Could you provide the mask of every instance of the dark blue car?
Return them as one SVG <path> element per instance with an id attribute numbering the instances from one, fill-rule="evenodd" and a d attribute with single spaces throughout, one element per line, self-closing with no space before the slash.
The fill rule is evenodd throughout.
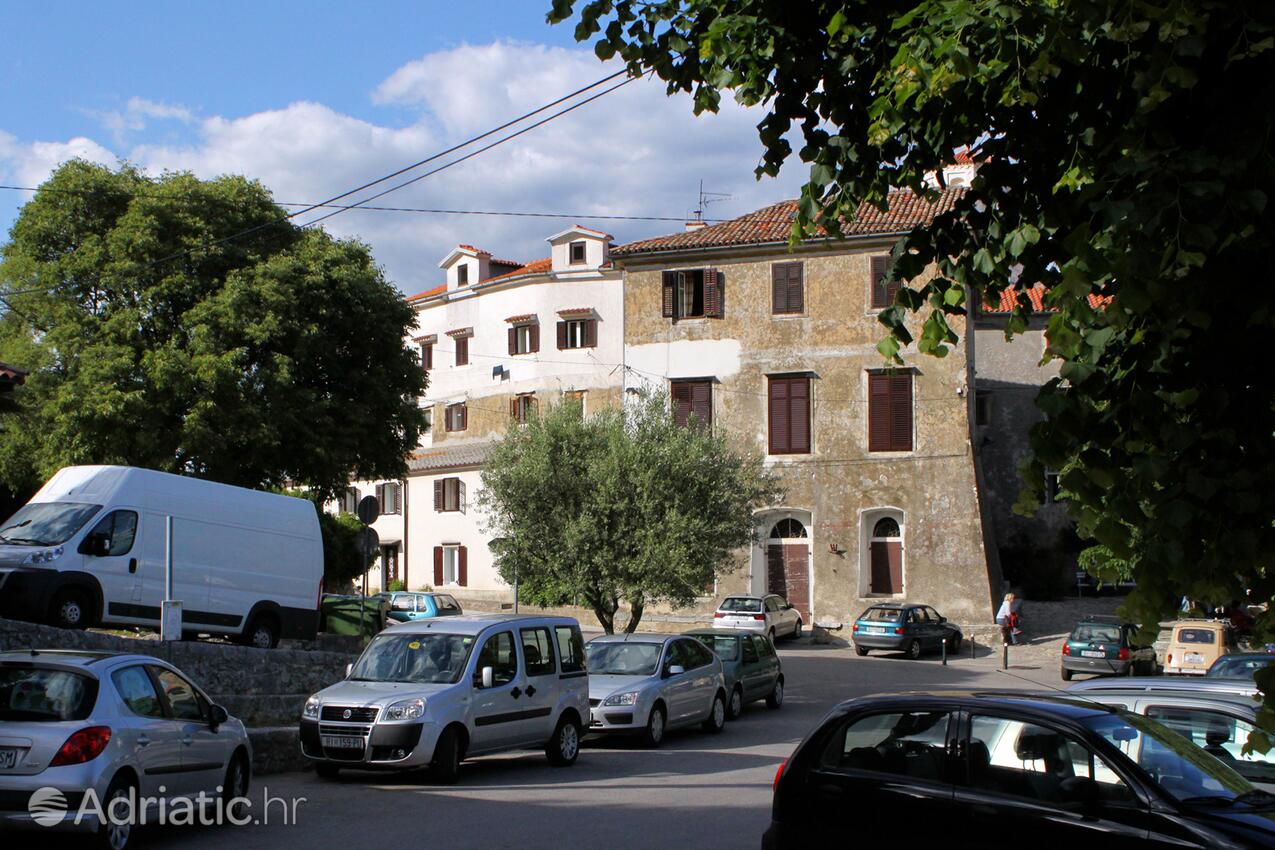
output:
<path id="1" fill-rule="evenodd" d="M 955 654 L 961 646 L 962 634 L 959 628 L 949 622 L 929 605 L 905 603 L 883 603 L 873 606 L 862 613 L 853 625 L 852 638 L 858 656 L 867 656 L 872 649 L 902 651 L 911 659 L 919 658 L 923 652 L 938 652 L 946 642 L 948 654 Z"/>

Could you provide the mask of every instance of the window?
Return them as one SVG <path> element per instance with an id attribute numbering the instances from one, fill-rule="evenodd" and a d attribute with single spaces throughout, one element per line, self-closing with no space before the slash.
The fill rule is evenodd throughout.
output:
<path id="1" fill-rule="evenodd" d="M 162 668 L 152 668 L 159 683 L 174 719 L 202 721 L 207 719 L 205 703 L 193 685 L 172 671 Z"/>
<path id="2" fill-rule="evenodd" d="M 493 681 L 496 686 L 504 685 L 513 681 L 517 675 L 517 660 L 514 650 L 513 635 L 509 632 L 501 632 L 490 637 L 484 644 L 478 658 L 477 669 L 480 674 L 483 668 L 490 666 L 493 670 Z"/>
<path id="3" fill-rule="evenodd" d="M 463 611 L 454 598 L 446 594 L 435 594 L 434 599 L 438 616 L 449 616 L 460 615 Z"/>
<path id="4" fill-rule="evenodd" d="M 445 430 L 449 432 L 462 431 L 466 430 L 467 426 L 467 407 L 465 403 L 458 403 L 447 405 L 445 411 Z"/>
<path id="5" fill-rule="evenodd" d="M 388 482 L 376 486 L 376 496 L 380 506 L 380 515 L 392 515 L 401 513 L 401 485 L 396 482 Z"/>
<path id="6" fill-rule="evenodd" d="M 694 422 L 701 427 L 709 427 L 712 423 L 712 382 L 708 380 L 676 380 L 671 382 L 670 391 L 673 417 L 676 424 L 684 427 Z"/>
<path id="7" fill-rule="evenodd" d="M 583 390 L 570 390 L 563 393 L 563 399 L 565 403 L 578 405 L 582 416 L 586 413 L 586 408 L 587 392 Z"/>
<path id="8" fill-rule="evenodd" d="M 508 329 L 508 353 L 512 356 L 539 352 L 539 324 L 534 322 L 516 325 Z"/>
<path id="9" fill-rule="evenodd" d="M 553 651 L 548 628 L 542 627 L 528 629 L 521 629 L 520 636 L 522 641 L 525 669 L 528 676 L 540 676 L 554 674 L 556 670 Z"/>
<path id="10" fill-rule="evenodd" d="M 418 609 L 416 594 L 397 594 L 392 597 L 391 604 L 392 610 L 414 612 Z"/>
<path id="11" fill-rule="evenodd" d="M 853 718 L 833 735 L 822 757 L 822 765 L 829 769 L 863 771 L 901 776 L 914 780 L 946 782 L 950 774 L 948 761 L 947 738 L 950 715 L 942 710 L 875 714 Z"/>
<path id="12" fill-rule="evenodd" d="M 1241 719 L 1215 711 L 1174 706 L 1154 706 L 1147 709 L 1147 716 L 1160 722 L 1225 763 L 1250 781 L 1256 783 L 1270 783 L 1275 780 L 1275 752 L 1243 754 L 1243 748 L 1254 729 L 1253 725 Z"/>
<path id="13" fill-rule="evenodd" d="M 662 313 L 663 317 L 678 318 L 707 317 L 719 318 L 723 317 L 724 291 L 722 276 L 717 269 L 682 270 L 663 272 L 662 285 Z"/>
<path id="14" fill-rule="evenodd" d="M 467 586 L 467 547 L 460 545 L 451 544 L 434 547 L 434 586 L 450 585 Z"/>
<path id="15" fill-rule="evenodd" d="M 702 667 L 713 663 L 714 654 L 700 642 L 692 640 L 681 641 L 683 654 L 687 662 L 686 666 L 688 670 Z"/>
<path id="16" fill-rule="evenodd" d="M 746 638 L 752 644 L 760 658 L 767 658 L 775 656 L 776 652 L 769 640 L 758 635 L 750 635 Z"/>
<path id="17" fill-rule="evenodd" d="M 597 347 L 597 319 L 574 319 L 557 322 L 557 346 L 559 350 L 564 350 Z"/>
<path id="18" fill-rule="evenodd" d="M 578 673 L 585 671 L 585 650 L 581 632 L 578 627 L 570 626 L 556 626 L 555 630 L 562 673 Z"/>
<path id="19" fill-rule="evenodd" d="M 744 644 L 744 654 L 745 660 L 749 660 L 749 645 L 746 638 L 729 635 L 698 634 L 693 636 L 701 643 L 711 650 L 724 661 L 735 661 L 739 656 L 739 645 L 742 638 Z M 754 649 L 751 660 L 756 661 L 756 653 Z"/>
<path id="20" fill-rule="evenodd" d="M 469 337 L 454 338 L 455 354 L 455 366 L 463 366 L 468 365 L 469 359 L 468 345 Z"/>
<path id="21" fill-rule="evenodd" d="M 744 663 L 757 663 L 760 657 L 756 645 L 751 638 L 753 636 L 744 636 L 740 639 L 742 643 L 742 654 Z M 732 651 L 728 660 L 733 660 L 734 656 Z M 721 656 L 725 659 L 728 658 L 725 654 Z M 723 654 L 719 651 L 719 655 Z"/>
<path id="22" fill-rule="evenodd" d="M 434 483 L 434 508 L 436 512 L 458 512 L 465 513 L 467 508 L 466 497 L 466 485 L 461 479 L 454 477 L 448 478 L 436 479 Z"/>
<path id="23" fill-rule="evenodd" d="M 804 296 L 803 263 L 799 262 L 772 263 L 772 313 L 776 315 L 791 314 L 800 314 L 804 312 Z"/>
<path id="24" fill-rule="evenodd" d="M 581 264 L 586 262 L 586 243 L 582 240 L 569 243 L 569 262 L 572 264 Z"/>
<path id="25" fill-rule="evenodd" d="M 667 675 L 673 666 L 681 666 L 684 670 L 690 668 L 689 660 L 686 655 L 682 641 L 673 641 L 667 645 L 664 657 L 663 668 L 663 672 Z"/>
<path id="26" fill-rule="evenodd" d="M 107 515 L 101 520 L 85 539 L 86 541 L 96 538 L 106 541 L 105 556 L 119 556 L 126 555 L 132 549 L 136 534 L 138 516 L 134 511 L 118 510 Z"/>
<path id="27" fill-rule="evenodd" d="M 869 452 L 911 451 L 913 447 L 912 398 L 912 374 L 908 372 L 873 372 L 868 374 L 868 448 Z"/>
<path id="28" fill-rule="evenodd" d="M 1064 500 L 1060 493 L 1059 473 L 1054 471 L 1047 471 L 1045 474 L 1045 489 L 1044 500 L 1046 504 L 1052 504 Z"/>
<path id="29" fill-rule="evenodd" d="M 810 379 L 806 377 L 769 377 L 768 394 L 769 454 L 800 454 L 809 453 L 811 449 L 810 408 Z"/>
<path id="30" fill-rule="evenodd" d="M 467 263 L 463 263 L 457 267 L 457 282 L 458 286 L 464 286 L 468 284 L 468 278 L 469 268 Z"/>
<path id="31" fill-rule="evenodd" d="M 886 308 L 892 306 L 902 285 L 900 281 L 888 279 L 888 274 L 892 259 L 888 256 L 873 256 L 870 261 L 871 273 L 871 307 L 876 308 Z"/>
<path id="32" fill-rule="evenodd" d="M 433 343 L 420 345 L 420 353 L 422 368 L 427 371 L 433 368 Z"/>
<path id="33" fill-rule="evenodd" d="M 134 666 L 115 671 L 112 675 L 112 679 L 121 698 L 130 711 L 137 716 L 163 718 L 163 709 L 153 683 L 144 668 L 140 666 Z"/>
<path id="34" fill-rule="evenodd" d="M 346 489 L 341 499 L 340 512 L 350 514 L 355 514 L 361 495 L 357 488 L 350 487 Z"/>
<path id="35" fill-rule="evenodd" d="M 990 391 L 982 390 L 977 390 L 975 396 L 975 426 L 987 426 L 991 424 L 992 410 L 992 395 Z"/>
<path id="36" fill-rule="evenodd" d="M 423 410 L 423 433 L 429 433 L 432 431 L 433 407 L 428 407 Z"/>
<path id="37" fill-rule="evenodd" d="M 536 402 L 534 394 L 530 393 L 526 393 L 517 395 L 510 400 L 510 415 L 518 424 L 526 424 L 529 420 L 534 415 L 536 407 Z"/>

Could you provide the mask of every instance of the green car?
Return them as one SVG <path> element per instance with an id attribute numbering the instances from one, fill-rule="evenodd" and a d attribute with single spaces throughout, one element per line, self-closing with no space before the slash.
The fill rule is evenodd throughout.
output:
<path id="1" fill-rule="evenodd" d="M 698 640 L 715 653 L 721 660 L 729 697 L 727 707 L 728 718 L 734 719 L 740 715 L 745 704 L 764 699 L 770 709 L 779 709 L 783 703 L 784 679 L 781 664 L 774 647 L 765 635 L 724 629 L 699 629 L 685 633 Z"/>
<path id="2" fill-rule="evenodd" d="M 1157 664 L 1154 650 L 1150 647 L 1136 643 L 1137 625 L 1114 616 L 1092 615 L 1079 621 L 1063 644 L 1061 652 L 1061 679 L 1070 681 L 1074 673 L 1090 673 L 1103 676 L 1155 675 Z"/>

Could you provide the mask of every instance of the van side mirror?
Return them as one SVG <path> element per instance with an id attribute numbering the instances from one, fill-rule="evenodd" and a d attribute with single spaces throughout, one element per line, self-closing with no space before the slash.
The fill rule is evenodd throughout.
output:
<path id="1" fill-rule="evenodd" d="M 218 728 L 229 720 L 229 715 L 225 708 L 214 703 L 210 708 L 210 730 L 216 734 Z"/>
<path id="2" fill-rule="evenodd" d="M 481 687 L 485 689 L 491 689 L 494 685 L 494 669 L 490 666 L 486 666 L 481 669 L 480 677 Z"/>

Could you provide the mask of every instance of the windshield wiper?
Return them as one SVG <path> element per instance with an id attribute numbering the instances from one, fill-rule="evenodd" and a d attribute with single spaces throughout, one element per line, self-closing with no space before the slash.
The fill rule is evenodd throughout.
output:
<path id="1" fill-rule="evenodd" d="M 1260 789 L 1255 789 L 1237 796 L 1235 801 L 1254 807 L 1268 807 L 1275 806 L 1275 795 Z"/>
<path id="2" fill-rule="evenodd" d="M 1207 805 L 1230 806 L 1234 804 L 1240 797 L 1233 797 L 1221 795 L 1203 795 L 1183 799 L 1182 803 L 1190 805 Z"/>

